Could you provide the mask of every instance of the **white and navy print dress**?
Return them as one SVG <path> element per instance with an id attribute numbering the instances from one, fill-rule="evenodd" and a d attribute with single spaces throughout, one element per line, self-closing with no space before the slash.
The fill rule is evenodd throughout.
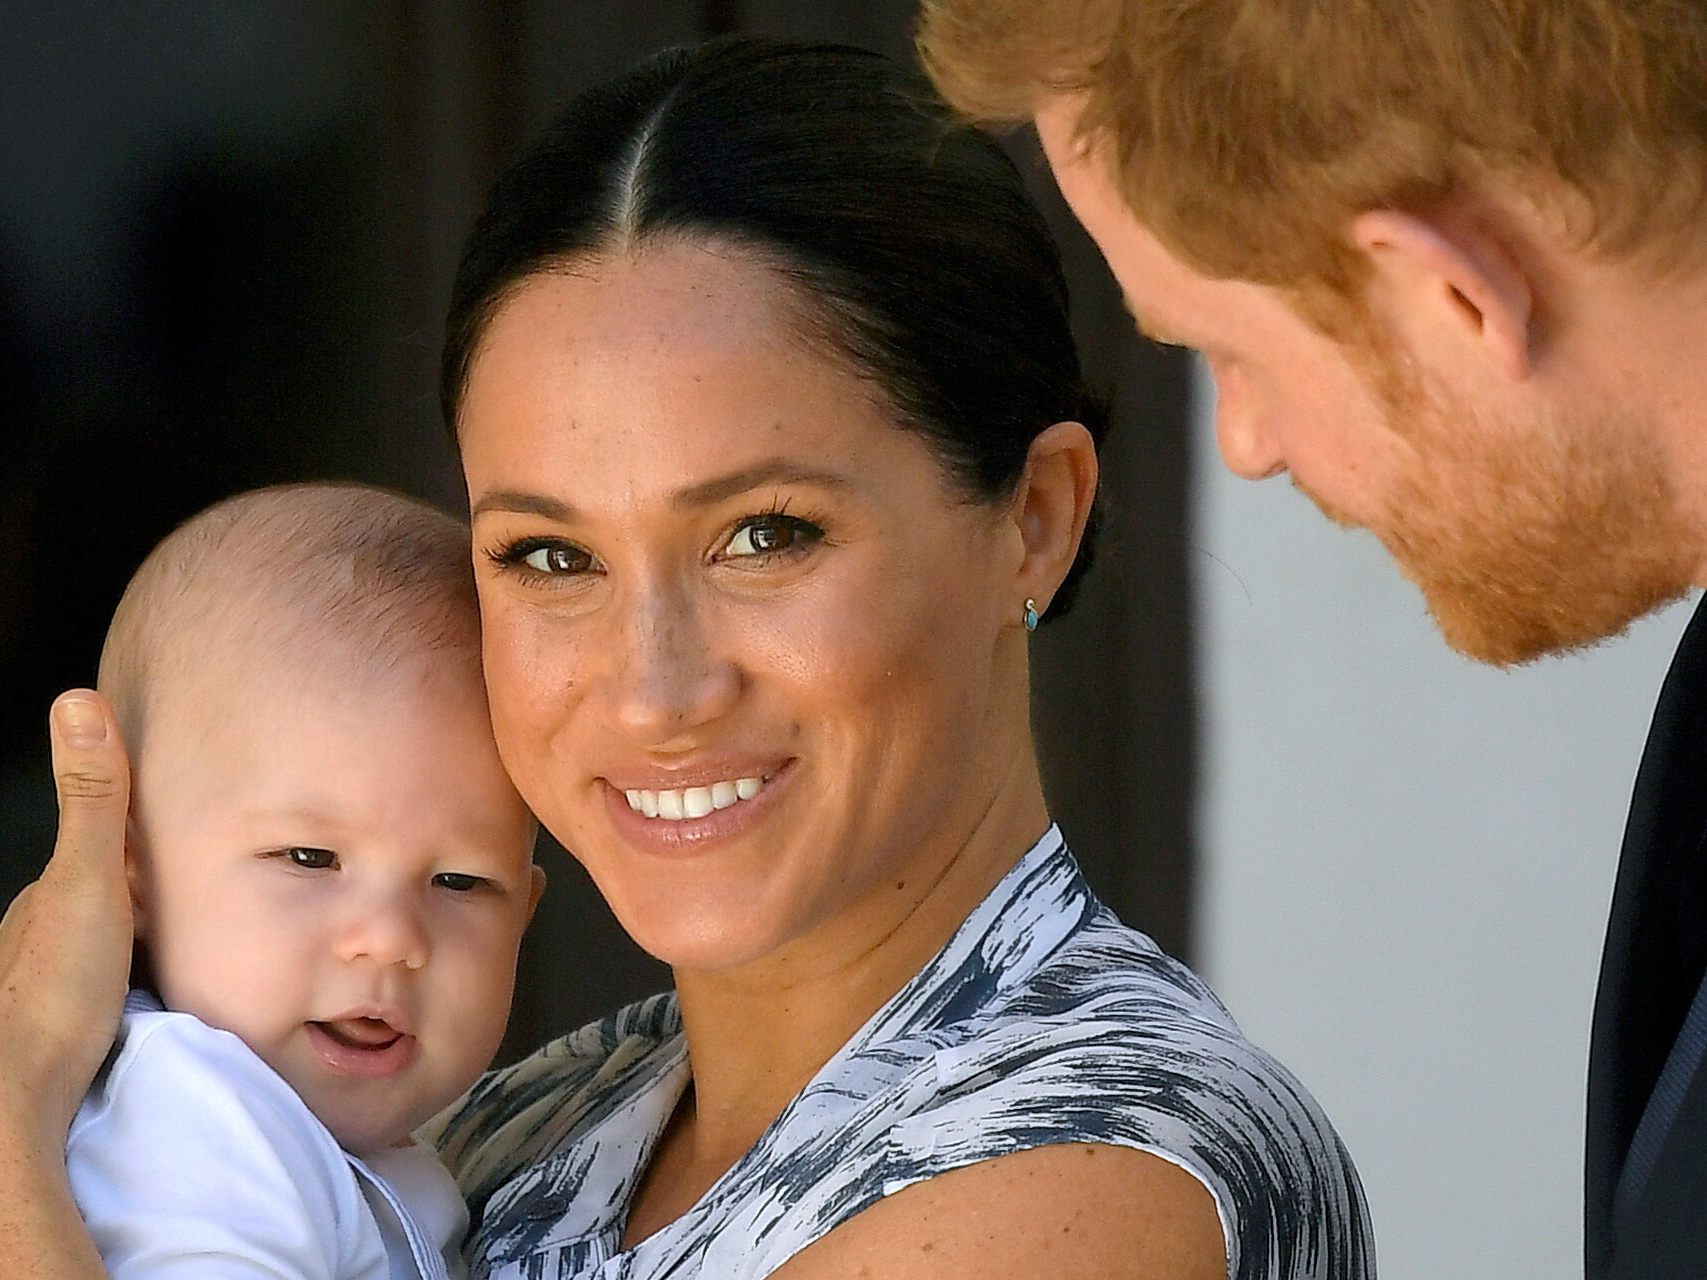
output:
<path id="1" fill-rule="evenodd" d="M 941 952 L 829 1061 L 743 1158 L 682 1217 L 626 1252 L 619 1244 L 632 1195 L 690 1074 L 675 996 L 667 993 L 628 1007 L 481 1081 L 435 1137 L 469 1201 L 474 1226 L 466 1250 L 472 1276 L 501 1280 L 756 1280 L 882 1197 L 947 1170 L 1050 1143 L 1100 1143 L 1149 1151 L 1195 1174 L 1218 1202 L 1234 1280 L 1366 1280 L 1375 1270 L 1364 1198 L 1351 1160 L 1317 1104 L 1286 1070 L 1245 1039 L 1215 997 L 1191 972 L 1120 922 L 1091 893 L 1057 829 L 1052 828 L 972 914 Z"/>

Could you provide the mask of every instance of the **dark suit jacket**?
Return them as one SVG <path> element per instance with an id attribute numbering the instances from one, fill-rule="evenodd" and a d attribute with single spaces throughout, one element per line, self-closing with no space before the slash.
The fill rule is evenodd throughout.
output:
<path id="1" fill-rule="evenodd" d="M 1672 1117 L 1669 1123 L 1650 1122 L 1642 1136 L 1640 1157 L 1631 1161 L 1632 1145 L 1707 969 L 1707 609 L 1707 603 L 1697 607 L 1663 687 L 1636 783 L 1615 888 L 1595 1009 L 1590 1054 L 1586 1167 L 1585 1261 L 1589 1280 L 1649 1280 L 1707 1276 L 1707 1070 L 1667 1074 L 1679 1087 L 1655 1115 Z"/>

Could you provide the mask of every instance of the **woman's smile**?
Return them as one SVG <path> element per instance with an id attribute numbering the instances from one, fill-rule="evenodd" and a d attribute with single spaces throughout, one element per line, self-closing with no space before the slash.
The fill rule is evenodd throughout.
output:
<path id="1" fill-rule="evenodd" d="M 624 794 L 631 809 L 648 817 L 675 822 L 703 818 L 715 810 L 727 809 L 742 801 L 754 799 L 766 780 L 755 775 L 731 780 L 721 780 L 708 787 L 668 788 L 653 790 L 641 788 L 626 790 Z"/>
<path id="2" fill-rule="evenodd" d="M 727 968 L 797 944 L 826 959 L 833 949 L 805 937 L 841 918 L 867 920 L 844 945 L 861 951 L 899 909 L 895 885 L 935 883 L 1012 772 L 1001 764 L 1022 749 L 996 670 L 1024 664 L 1022 633 L 1007 621 L 1019 538 L 1002 505 L 970 501 L 950 485 L 939 459 L 844 364 L 795 333 L 787 285 L 766 267 L 697 245 L 671 244 L 525 284 L 494 314 L 470 372 L 459 438 L 469 484 L 494 722 L 507 766 L 543 820 L 585 865 L 626 927 L 651 952 L 679 966 Z M 977 761 L 943 747 L 975 742 Z"/>
<path id="3" fill-rule="evenodd" d="M 668 775 L 656 770 L 637 770 L 629 779 L 644 775 L 653 786 L 620 787 L 605 780 L 612 828 L 626 841 L 644 851 L 674 855 L 707 852 L 717 843 L 748 835 L 768 815 L 786 791 L 793 777 L 793 760 L 761 766 L 747 765 L 748 773 L 725 766 L 684 768 L 683 774 L 700 779 L 716 776 L 716 781 L 665 785 Z"/>

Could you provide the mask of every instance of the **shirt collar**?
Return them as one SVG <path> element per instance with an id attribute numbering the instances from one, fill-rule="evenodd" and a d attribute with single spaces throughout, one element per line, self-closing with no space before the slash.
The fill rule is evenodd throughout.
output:
<path id="1" fill-rule="evenodd" d="M 1024 983 L 1098 906 L 1056 825 L 1052 825 L 969 915 L 937 955 L 878 1011 L 836 1056 L 840 1058 L 875 1044 L 930 1032 L 959 1022 L 981 1010 L 1002 993 Z"/>

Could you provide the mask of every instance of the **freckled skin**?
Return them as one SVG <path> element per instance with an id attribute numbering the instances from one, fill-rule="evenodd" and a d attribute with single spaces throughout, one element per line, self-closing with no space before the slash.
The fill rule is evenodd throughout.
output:
<path id="1" fill-rule="evenodd" d="M 487 676 L 500 751 L 523 796 L 588 870 L 632 937 L 674 965 L 694 1080 L 654 1152 L 623 1232 L 629 1247 L 688 1209 L 860 1025 L 934 954 L 1048 823 L 1031 739 L 1023 601 L 1048 602 L 1071 562 L 1095 485 L 1094 447 L 1076 423 L 1046 427 L 1011 505 L 967 502 L 920 440 L 897 427 L 866 383 L 795 335 L 795 311 L 767 268 L 679 241 L 527 282 L 495 314 L 470 373 L 459 434 L 474 523 Z M 1048 1151 L 1022 1153 L 909 1187 L 829 1234 L 777 1273 L 791 1280 L 1113 1276 L 1194 1280 L 1226 1269 L 1218 1221 L 1202 1185 L 1164 1162 L 1131 1150 L 1094 1163 Z M 662 858 L 628 837 L 606 776 L 719 756 L 775 761 L 761 818 L 688 857 Z M 780 512 L 823 532 L 761 559 L 733 553 L 757 517 Z M 773 479 L 705 501 L 686 499 L 697 487 L 775 463 L 816 478 Z M 1081 1220 L 1094 1245 L 1063 1261 L 1034 1223 Z M 531 548 L 552 548 L 574 572 L 527 574 Z M 490 495 L 519 491 L 547 501 L 496 503 Z"/>
<path id="2" fill-rule="evenodd" d="M 599 570 L 556 591 L 482 567 L 480 581 L 494 719 L 506 764 L 545 822 L 582 860 L 628 931 L 647 949 L 679 967 L 720 969 L 768 957 L 816 970 L 894 925 L 895 913 L 939 881 L 1029 751 L 1014 706 L 1024 694 L 1023 645 L 1008 622 L 1017 540 L 998 512 L 952 495 L 926 446 L 892 424 L 863 383 L 793 335 L 791 310 L 764 268 L 679 246 L 528 284 L 498 312 L 480 349 L 463 404 L 461 441 L 472 501 L 494 488 L 545 491 L 575 507 L 571 522 L 493 512 L 475 519 L 480 549 L 523 537 L 560 537 L 598 558 Z M 788 763 L 792 775 L 761 832 L 700 858 L 665 862 L 633 853 L 610 823 L 600 777 L 628 761 L 670 762 L 734 748 Z M 800 555 L 742 564 L 718 556 L 740 519 L 779 508 L 823 526 L 826 538 Z M 845 484 L 769 484 L 701 509 L 674 505 L 676 491 L 773 457 L 845 476 Z"/>

